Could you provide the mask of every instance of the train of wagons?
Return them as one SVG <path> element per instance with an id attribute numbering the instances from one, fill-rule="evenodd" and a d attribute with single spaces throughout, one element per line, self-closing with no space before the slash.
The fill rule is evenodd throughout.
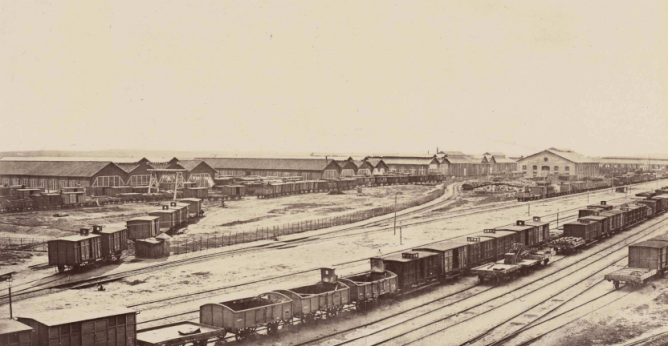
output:
<path id="1" fill-rule="evenodd" d="M 622 176 L 609 179 L 594 179 L 583 181 L 560 181 L 558 192 L 554 184 L 548 181 L 540 181 L 536 182 L 536 186 L 530 186 L 521 191 L 515 194 L 518 201 L 528 201 L 537 200 L 591 191 L 600 190 L 617 186 L 621 186 L 622 191 L 627 185 L 652 181 L 659 179 L 655 174 L 649 174 L 645 173 L 632 176 Z"/>
<path id="2" fill-rule="evenodd" d="M 564 224 L 564 234 L 558 238 L 550 238 L 549 225 L 538 218 L 492 229 L 464 237 L 423 245 L 401 253 L 371 258 L 369 271 L 339 278 L 334 268 L 321 268 L 319 281 L 309 285 L 270 291 L 256 296 L 240 295 L 224 301 L 200 305 L 198 322 L 187 321 L 171 323 L 140 330 L 136 330 L 136 312 L 129 309 L 104 310 L 87 313 L 72 309 L 51 312 L 18 314 L 18 321 L 5 321 L 0 336 L 0 344 L 11 344 L 2 340 L 16 340 L 19 346 L 60 345 L 156 346 L 224 344 L 226 335 L 233 334 L 238 341 L 242 341 L 264 329 L 269 336 L 278 333 L 282 326 L 297 323 L 312 323 L 318 320 L 335 318 L 342 310 L 351 307 L 364 311 L 381 299 L 419 293 L 420 289 L 452 280 L 467 274 L 477 275 L 482 282 L 502 281 L 513 277 L 519 273 L 549 262 L 549 248 L 554 247 L 564 250 L 566 245 L 585 246 L 622 231 L 668 210 L 668 186 L 659 190 L 638 194 L 639 199 L 628 203 L 591 205 L 579 212 L 578 221 Z M 664 235 L 629 246 L 629 268 L 614 272 L 605 276 L 618 288 L 620 283 L 639 284 L 668 270 L 668 236 Z"/>
<path id="3" fill-rule="evenodd" d="M 123 253 L 128 249 L 128 241 L 152 238 L 162 233 L 167 233 L 185 225 L 194 218 L 203 216 L 201 199 L 191 198 L 184 198 L 177 201 L 166 202 L 161 204 L 159 209 L 149 212 L 148 215 L 127 220 L 126 226 L 112 226 L 94 225 L 90 228 L 81 228 L 78 234 L 60 238 L 48 241 L 48 264 L 57 267 L 59 272 L 93 266 L 107 264 L 120 261 Z"/>

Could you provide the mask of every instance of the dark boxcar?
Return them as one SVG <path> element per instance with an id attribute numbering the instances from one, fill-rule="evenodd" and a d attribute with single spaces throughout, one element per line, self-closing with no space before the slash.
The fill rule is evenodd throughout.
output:
<path id="1" fill-rule="evenodd" d="M 664 195 L 659 195 L 652 197 L 652 201 L 653 200 L 657 201 L 657 214 L 659 214 L 665 212 L 668 208 L 668 196 Z"/>
<path id="2" fill-rule="evenodd" d="M 350 299 L 351 303 L 355 304 L 357 308 L 363 310 L 368 302 L 376 301 L 381 297 L 396 293 L 398 281 L 397 275 L 385 269 L 383 259 L 379 257 L 370 258 L 371 270 L 368 272 L 348 276 L 340 279 L 340 281 L 347 285 L 350 289 Z"/>
<path id="3" fill-rule="evenodd" d="M 33 314 L 29 313 L 17 316 L 19 321 L 33 328 L 35 332 L 32 341 L 32 346 L 60 345 L 81 346 L 132 346 L 136 345 L 136 312 L 126 308 L 110 310 L 101 310 L 93 312 L 83 312 L 74 308 Z"/>
<path id="4" fill-rule="evenodd" d="M 316 284 L 284 290 L 275 291 L 289 297 L 292 301 L 293 307 L 292 309 L 294 317 L 300 318 L 304 321 L 308 321 L 314 319 L 318 313 L 326 313 L 331 316 L 336 314 L 344 308 L 350 301 L 350 288 L 342 282 L 338 281 L 334 268 L 321 268 L 321 281 Z"/>
<path id="5" fill-rule="evenodd" d="M 59 271 L 64 271 L 65 267 L 79 267 L 87 264 L 96 262 L 102 258 L 101 247 L 101 239 L 100 235 L 90 234 L 90 230 L 86 228 L 82 228 L 79 235 L 70 236 L 49 241 L 48 246 L 49 265 L 54 265 L 58 267 Z"/>
<path id="6" fill-rule="evenodd" d="M 160 229 L 159 223 L 160 221 L 158 216 L 144 216 L 131 219 L 125 222 L 128 230 L 128 238 L 131 240 L 145 239 L 155 237 L 159 233 Z"/>
<path id="7" fill-rule="evenodd" d="M 525 225 L 532 226 L 536 227 L 537 237 L 538 237 L 536 245 L 543 245 L 549 240 L 550 232 L 549 222 L 543 222 L 540 217 L 534 216 L 532 220 L 528 221 L 525 221 Z"/>
<path id="8" fill-rule="evenodd" d="M 529 247 L 533 247 L 538 245 L 539 239 L 539 235 L 538 237 L 539 230 L 538 226 L 527 225 L 524 220 L 517 220 L 515 225 L 510 226 L 506 226 L 497 228 L 497 230 L 517 232 L 520 233 L 520 240 L 524 246 Z"/>
<path id="9" fill-rule="evenodd" d="M 598 216 L 607 217 L 609 221 L 609 232 L 613 234 L 620 232 L 623 228 L 623 220 L 624 212 L 620 210 L 611 210 L 607 211 L 601 211 Z"/>
<path id="10" fill-rule="evenodd" d="M 607 237 L 610 233 L 610 218 L 605 216 L 599 215 L 592 215 L 582 218 L 578 219 L 579 221 L 584 222 L 596 222 L 600 223 L 600 236 L 605 237 Z"/>
<path id="11" fill-rule="evenodd" d="M 599 232 L 598 229 L 600 229 L 600 223 L 596 222 L 587 223 L 579 222 L 572 222 L 563 224 L 564 228 L 563 237 L 575 237 L 582 238 L 586 242 L 590 242 L 598 239 Z"/>
<path id="12" fill-rule="evenodd" d="M 0 346 L 31 346 L 33 335 L 33 328 L 23 323 L 7 319 L 2 319 L 0 322 Z"/>
<path id="13" fill-rule="evenodd" d="M 658 202 L 654 200 L 649 199 L 647 200 L 642 200 L 636 201 L 637 204 L 641 204 L 646 206 L 651 209 L 651 217 L 653 217 L 657 215 L 658 207 Z"/>
<path id="14" fill-rule="evenodd" d="M 611 210 L 614 208 L 614 205 L 608 205 L 606 201 L 601 201 L 600 204 L 595 204 L 589 205 L 588 204 L 587 209 L 591 209 L 604 211 Z"/>
<path id="15" fill-rule="evenodd" d="M 469 245 L 469 261 L 471 268 L 497 260 L 496 259 L 496 239 L 488 237 L 484 237 L 485 233 L 477 233 L 470 236 L 454 239 L 460 241 L 465 240 Z"/>
<path id="16" fill-rule="evenodd" d="M 398 290 L 401 292 L 406 292 L 432 281 L 437 279 L 442 271 L 439 263 L 437 254 L 432 252 L 420 251 L 412 251 L 390 255 L 382 259 L 386 269 L 396 274 L 398 278 Z"/>
<path id="17" fill-rule="evenodd" d="M 93 233 L 101 236 L 101 251 L 103 259 L 112 260 L 120 260 L 123 251 L 127 250 L 127 227 L 111 226 L 107 227 L 100 225 L 93 225 Z"/>
<path id="18" fill-rule="evenodd" d="M 668 242 L 657 240 L 648 240 L 642 242 L 630 245 L 629 246 L 628 267 L 633 268 L 657 269 L 659 272 L 663 272 L 668 264 L 667 252 L 668 246 Z"/>
<path id="19" fill-rule="evenodd" d="M 157 210 L 152 212 L 149 212 L 149 216 L 155 216 L 159 217 L 159 225 L 161 231 L 166 231 L 170 230 L 174 228 L 178 225 L 177 221 L 177 217 L 178 211 L 171 209 L 167 206 L 163 206 L 161 210 Z"/>
<path id="20" fill-rule="evenodd" d="M 595 209 L 582 209 L 578 211 L 578 218 L 581 218 L 594 215 L 599 215 L 600 211 L 601 210 Z"/>
<path id="21" fill-rule="evenodd" d="M 425 245 L 413 249 L 413 251 L 432 252 L 437 254 L 440 263 L 441 272 L 439 276 L 447 280 L 461 275 L 465 273 L 470 269 L 469 262 L 469 253 L 468 255 L 469 244 L 464 241 L 446 241 Z"/>
<path id="22" fill-rule="evenodd" d="M 499 260 L 504 258 L 506 253 L 510 252 L 514 243 L 519 243 L 520 234 L 516 232 L 505 231 L 501 231 L 493 229 L 487 229 L 483 231 L 483 237 L 491 238 L 495 239 L 496 244 L 494 246 L 496 249 L 496 255 L 494 260 Z"/>
<path id="23" fill-rule="evenodd" d="M 189 210 L 189 217 L 195 217 L 201 215 L 203 215 L 202 204 L 202 199 L 194 198 L 183 198 L 178 200 L 178 202 L 189 205 L 188 212 Z"/>
<path id="24" fill-rule="evenodd" d="M 184 189 L 184 198 L 208 198 L 208 188 L 206 187 L 191 187 L 193 188 L 188 188 Z"/>

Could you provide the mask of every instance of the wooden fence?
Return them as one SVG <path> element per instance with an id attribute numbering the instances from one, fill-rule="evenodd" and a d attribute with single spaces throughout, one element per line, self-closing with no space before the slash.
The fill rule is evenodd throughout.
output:
<path id="1" fill-rule="evenodd" d="M 171 242 L 171 252 L 174 254 L 180 254 L 205 250 L 210 248 L 214 248 L 262 240 L 274 239 L 281 236 L 316 230 L 353 223 L 384 215 L 390 214 L 395 212 L 395 204 L 355 212 L 339 216 L 298 222 L 268 227 L 226 233 L 221 235 L 203 235 L 197 238 L 191 237 L 185 237 L 182 239 L 173 239 Z M 422 197 L 410 201 L 397 203 L 396 208 L 397 212 L 429 202 L 441 197 L 444 193 L 444 189 L 438 189 Z"/>

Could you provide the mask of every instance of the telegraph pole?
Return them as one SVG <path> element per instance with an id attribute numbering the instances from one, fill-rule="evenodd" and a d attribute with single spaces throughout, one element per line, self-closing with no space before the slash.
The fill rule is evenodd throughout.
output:
<path id="1" fill-rule="evenodd" d="M 397 212 L 396 208 L 397 200 L 397 195 L 395 192 L 395 196 L 394 213 L 394 235 L 396 235 L 396 218 Z"/>

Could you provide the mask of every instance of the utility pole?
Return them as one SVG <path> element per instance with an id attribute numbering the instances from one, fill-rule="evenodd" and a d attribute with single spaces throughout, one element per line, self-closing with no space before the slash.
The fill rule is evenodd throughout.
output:
<path id="1" fill-rule="evenodd" d="M 558 208 L 557 215 L 557 228 L 558 230 L 559 222 L 559 210 Z"/>
<path id="2" fill-rule="evenodd" d="M 400 225 L 400 245 L 403 245 L 402 228 L 404 227 L 401 225 Z"/>
<path id="3" fill-rule="evenodd" d="M 527 206 L 528 206 L 528 210 L 527 214 L 530 215 L 530 203 L 528 203 Z"/>
<path id="4" fill-rule="evenodd" d="M 395 196 L 394 213 L 394 235 L 396 235 L 396 218 L 397 212 L 396 208 L 397 200 L 397 195 L 395 192 Z"/>

